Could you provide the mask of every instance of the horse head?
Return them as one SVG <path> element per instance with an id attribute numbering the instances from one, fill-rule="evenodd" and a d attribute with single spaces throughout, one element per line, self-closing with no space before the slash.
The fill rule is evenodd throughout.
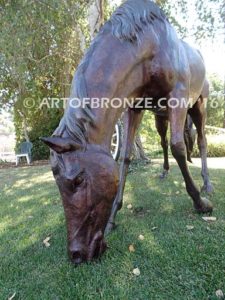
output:
<path id="1" fill-rule="evenodd" d="M 68 250 L 69 256 L 73 263 L 77 264 L 97 258 L 106 250 L 106 244 L 104 240 L 104 232 L 111 210 L 113 201 L 117 192 L 119 180 L 119 174 L 117 165 L 111 156 L 99 146 L 88 144 L 84 149 L 83 146 L 69 138 L 51 137 L 52 138 L 41 138 L 51 149 L 51 162 L 52 170 L 62 198 L 66 218 L 68 238 Z"/>

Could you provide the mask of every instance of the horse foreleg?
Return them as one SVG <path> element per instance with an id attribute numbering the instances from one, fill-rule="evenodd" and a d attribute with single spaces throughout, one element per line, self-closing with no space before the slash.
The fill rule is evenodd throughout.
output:
<path id="1" fill-rule="evenodd" d="M 110 217 L 105 232 L 108 233 L 115 227 L 115 219 L 118 209 L 119 211 L 122 207 L 123 192 L 124 190 L 128 168 L 131 161 L 130 158 L 132 150 L 136 132 L 141 122 L 143 115 L 144 111 L 128 109 L 129 110 L 125 112 L 124 119 L 124 136 L 122 149 L 120 158 L 121 162 L 120 167 L 120 182 L 119 187 L 116 198 L 115 198 L 112 209 Z"/>
<path id="2" fill-rule="evenodd" d="M 213 192 L 213 187 L 210 181 L 207 163 L 207 140 L 205 134 L 205 129 L 206 117 L 207 113 L 205 107 L 203 99 L 200 97 L 199 99 L 193 107 L 189 112 L 196 127 L 198 136 L 198 146 L 201 158 L 202 164 L 202 176 L 204 184 L 201 191 L 205 191 L 209 194 Z"/>
<path id="3" fill-rule="evenodd" d="M 163 179 L 168 175 L 169 169 L 168 149 L 168 141 L 167 137 L 168 123 L 168 117 L 161 116 L 157 115 L 155 115 L 155 122 L 156 128 L 160 136 L 161 140 L 161 145 L 163 150 L 164 158 L 163 171 L 161 175 L 160 176 L 161 179 Z"/>
<path id="4" fill-rule="evenodd" d="M 172 153 L 178 164 L 182 173 L 186 186 L 187 191 L 193 200 L 195 209 L 199 212 L 204 213 L 211 212 L 213 208 L 211 202 L 205 198 L 201 198 L 199 189 L 198 189 L 193 180 L 187 164 L 187 154 L 184 139 L 184 129 L 187 113 L 186 109 L 179 107 L 176 105 L 173 106 L 171 102 L 171 106 L 169 109 L 169 116 L 171 127 L 171 147 Z M 180 89 L 176 90 L 171 94 L 171 98 L 182 99 L 188 98 L 186 93 L 186 89 L 182 84 Z"/>

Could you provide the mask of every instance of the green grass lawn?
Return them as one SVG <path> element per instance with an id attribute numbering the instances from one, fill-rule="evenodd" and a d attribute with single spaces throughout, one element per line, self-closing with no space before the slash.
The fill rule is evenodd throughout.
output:
<path id="1" fill-rule="evenodd" d="M 75 267 L 68 262 L 66 248 L 66 231 L 63 211 L 59 195 L 48 166 L 0 170 L 0 299 L 7 299 L 15 293 L 14 299 L 114 299 L 217 299 L 215 292 L 220 289 L 225 293 L 225 170 L 211 170 L 211 176 L 215 189 L 215 193 L 212 199 L 215 209 L 213 215 L 217 217 L 217 221 L 209 224 L 193 211 L 191 201 L 187 195 L 182 183 L 181 175 L 177 167 L 173 166 L 169 178 L 161 182 L 158 177 L 161 167 L 157 162 L 150 165 L 135 167 L 128 177 L 124 199 L 124 206 L 117 217 L 118 228 L 107 239 L 109 248 L 100 261 Z M 201 185 L 200 169 L 191 166 L 196 182 Z M 43 241 L 47 236 L 51 236 L 49 249 L 43 245 Z M 131 273 L 136 266 L 140 269 L 141 275 L 137 277 Z M 134 245 L 136 251 L 132 254 L 127 250 L 130 244 Z M 188 231 L 186 225 L 194 226 L 194 230 Z M 127 208 L 128 203 L 133 205 L 133 212 Z M 140 234 L 144 236 L 144 240 L 138 240 Z"/>

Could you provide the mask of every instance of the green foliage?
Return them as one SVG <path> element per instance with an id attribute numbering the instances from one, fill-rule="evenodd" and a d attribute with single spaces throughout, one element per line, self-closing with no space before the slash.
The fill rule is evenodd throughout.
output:
<path id="1" fill-rule="evenodd" d="M 210 93 L 207 108 L 207 125 L 215 126 L 218 127 L 222 128 L 224 123 L 224 114 L 225 110 L 224 93 L 223 88 L 224 90 L 223 82 L 217 75 L 213 74 L 213 75 L 209 76 L 210 86 Z"/>
<path id="2" fill-rule="evenodd" d="M 225 5 L 223 0 L 209 0 L 207 1 L 203 0 L 199 0 L 195 2 L 195 8 L 198 15 L 198 20 L 196 21 L 195 28 L 195 32 L 194 32 L 196 39 L 201 40 L 203 40 L 208 37 L 212 37 L 217 39 L 224 38 L 224 31 L 225 9 Z"/>
<path id="3" fill-rule="evenodd" d="M 144 115 L 142 123 L 139 131 L 142 137 L 146 144 L 151 146 L 156 145 L 158 145 L 160 141 L 160 138 L 157 132 L 155 125 L 155 118 L 153 113 L 149 111 L 146 111 Z"/>
<path id="4" fill-rule="evenodd" d="M 5 0 L 0 5 L 0 54 L 1 63 L 0 75 L 1 89 L 5 92 L 1 98 L 1 105 L 5 103 L 9 103 L 9 100 L 13 101 L 17 100 L 18 96 L 29 96 L 32 91 L 37 97 L 37 93 L 45 89 L 53 91 L 60 89 L 62 94 L 68 84 L 67 77 L 71 77 L 73 71 L 81 58 L 80 43 L 78 28 L 83 31 L 85 27 L 84 19 L 86 7 L 86 1 L 77 1 L 76 5 L 71 1 L 63 1 L 57 0 L 51 4 L 47 2 L 37 1 L 31 3 L 25 0 L 14 2 Z"/>
<path id="5" fill-rule="evenodd" d="M 209 143 L 208 146 L 208 157 L 225 157 L 225 143 L 221 143 L 223 142 L 219 143 L 216 144 L 214 143 Z"/>
<path id="6" fill-rule="evenodd" d="M 48 159 L 49 157 L 49 148 L 40 141 L 39 138 L 31 142 L 33 143 L 32 158 L 34 160 L 39 160 Z"/>
<path id="7" fill-rule="evenodd" d="M 215 130 L 212 130 L 206 129 L 207 138 L 208 148 L 208 157 L 225 157 L 225 133 L 221 133 Z M 194 148 L 193 157 L 199 157 L 199 151 L 196 143 L 195 147 Z"/>
<path id="8" fill-rule="evenodd" d="M 208 145 L 208 149 L 207 156 L 210 157 L 225 157 L 225 143 L 211 143 L 209 139 Z M 199 151 L 197 147 L 197 145 L 195 145 L 192 157 L 200 157 Z"/>
<path id="9" fill-rule="evenodd" d="M 85 21 L 85 17 L 87 9 L 88 1 L 63 1 L 57 0 L 53 2 L 39 1 L 30 2 L 26 0 L 16 2 L 7 0 L 0 3 L 0 85 L 1 96 L 0 107 L 14 106 L 14 119 L 17 141 L 17 145 L 25 139 L 24 127 L 26 127 L 29 138 L 34 144 L 34 158 L 46 158 L 47 152 L 47 147 L 41 145 L 39 138 L 41 136 L 51 135 L 54 130 L 57 126 L 62 115 L 62 109 L 51 109 L 45 108 L 41 110 L 38 107 L 42 99 L 48 97 L 68 97 L 73 73 L 80 60 L 82 55 L 80 39 L 87 34 L 87 25 Z M 33 99 L 35 105 L 27 109 L 24 101 L 28 98 Z"/>
<path id="10" fill-rule="evenodd" d="M 224 38 L 224 32 L 225 10 L 225 5 L 223 0 L 197 0 L 189 1 L 185 0 L 177 1 L 169 0 L 156 0 L 156 2 L 166 13 L 170 21 L 179 33 L 181 37 L 184 37 L 193 35 L 194 38 L 200 42 L 205 40 L 207 38 L 217 39 Z M 193 13 L 196 14 L 192 27 L 189 26 L 190 19 L 187 17 L 192 14 L 191 18 L 193 17 Z"/>

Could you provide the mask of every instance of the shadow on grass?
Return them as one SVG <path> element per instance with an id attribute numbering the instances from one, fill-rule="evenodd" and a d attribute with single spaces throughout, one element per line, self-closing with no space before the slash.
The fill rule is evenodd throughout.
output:
<path id="1" fill-rule="evenodd" d="M 161 169 L 160 163 L 141 167 L 130 174 L 128 178 L 124 198 L 124 206 L 118 215 L 117 221 L 120 226 L 107 238 L 109 249 L 100 261 L 74 268 L 67 260 L 66 245 L 66 231 L 63 210 L 61 206 L 57 189 L 48 168 L 40 167 L 14 172 L 1 182 L 1 196 L 0 251 L 1 261 L 0 284 L 0 293 L 4 300 L 16 291 L 16 299 L 83 299 L 214 299 L 216 289 L 225 289 L 223 278 L 225 270 L 224 236 L 225 224 L 224 216 L 225 208 L 224 194 L 225 190 L 223 182 L 225 171 L 211 170 L 211 177 L 216 190 L 213 200 L 216 209 L 214 214 L 218 219 L 217 223 L 208 224 L 202 221 L 201 217 L 194 213 L 191 202 L 186 193 L 179 170 L 173 166 L 171 173 L 165 181 L 161 181 L 158 176 Z M 199 169 L 191 167 L 198 184 L 202 184 Z M 50 242 L 51 246 L 47 248 L 43 245 L 43 241 L 47 236 L 51 237 Z M 140 277 L 135 277 L 131 272 L 137 266 L 141 272 Z M 134 244 L 135 252 L 131 253 L 127 250 L 130 244 Z M 192 231 L 187 231 L 186 224 L 195 226 Z M 134 211 L 127 209 L 127 204 L 132 204 Z M 142 242 L 138 238 L 141 233 L 145 238 Z M 22 184 L 27 180 L 29 184 Z"/>

